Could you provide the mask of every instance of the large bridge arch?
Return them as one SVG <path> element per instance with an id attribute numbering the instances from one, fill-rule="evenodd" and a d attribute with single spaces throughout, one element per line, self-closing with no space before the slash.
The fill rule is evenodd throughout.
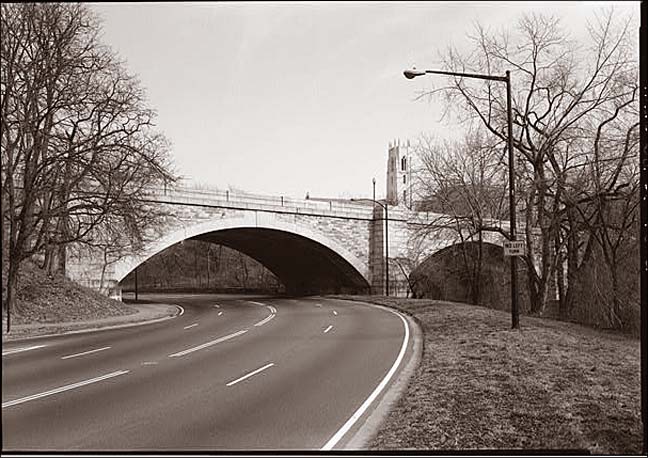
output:
<path id="1" fill-rule="evenodd" d="M 222 244 L 245 253 L 260 262 L 275 274 L 283 282 L 288 291 L 303 293 L 326 291 L 363 292 L 369 289 L 369 266 L 337 241 L 313 227 L 279 218 L 277 214 L 261 212 L 240 212 L 240 214 L 215 217 L 192 224 L 186 224 L 168 232 L 160 238 L 147 244 L 146 251 L 140 254 L 126 257 L 118 261 L 113 268 L 113 280 L 118 283 L 138 266 L 156 254 L 183 240 L 196 239 Z M 321 278 L 310 278 L 317 275 Z"/>

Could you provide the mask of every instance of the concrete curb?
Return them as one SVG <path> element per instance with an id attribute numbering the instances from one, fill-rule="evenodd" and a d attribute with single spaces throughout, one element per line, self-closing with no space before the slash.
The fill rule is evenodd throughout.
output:
<path id="1" fill-rule="evenodd" d="M 168 304 L 176 307 L 177 311 L 175 314 L 147 320 L 130 322 L 119 324 L 72 330 L 45 334 L 18 336 L 17 337 L 2 335 L 2 341 L 4 343 L 44 338 L 56 337 L 56 336 L 80 334 L 99 331 L 110 330 L 133 327 L 157 323 L 181 316 L 184 312 L 184 309 L 180 306 L 176 304 Z"/>
<path id="2" fill-rule="evenodd" d="M 338 300 L 347 300 L 351 302 L 358 302 L 388 311 L 397 312 L 407 320 L 410 328 L 412 341 L 412 353 L 409 360 L 405 361 L 403 367 L 379 398 L 376 405 L 351 439 L 349 439 L 341 449 L 346 450 L 366 450 L 369 443 L 375 437 L 387 416 L 395 404 L 405 392 L 409 382 L 420 362 L 422 355 L 423 339 L 420 327 L 414 318 L 402 310 L 359 300 L 357 301 L 346 299 L 330 298 Z"/>

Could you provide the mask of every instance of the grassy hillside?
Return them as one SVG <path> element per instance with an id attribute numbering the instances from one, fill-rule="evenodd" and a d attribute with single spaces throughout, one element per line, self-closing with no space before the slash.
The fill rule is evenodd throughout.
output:
<path id="1" fill-rule="evenodd" d="M 367 297 L 363 300 L 401 309 L 417 319 L 424 335 L 422 360 L 406 391 L 390 413 L 369 448 L 383 450 L 407 448 L 441 450 L 492 449 L 581 449 L 596 454 L 637 454 L 641 453 L 642 431 L 640 397 L 640 340 L 617 332 L 601 331 L 576 324 L 541 318 L 521 317 L 521 331 L 510 331 L 510 313 L 472 305 L 430 300 Z"/>
<path id="2" fill-rule="evenodd" d="M 19 280 L 16 309 L 11 313 L 12 325 L 77 321 L 123 315 L 134 313 L 134 309 L 121 302 L 110 299 L 93 290 L 78 285 L 60 275 L 49 276 L 32 262 L 25 262 Z M 6 293 L 3 287 L 3 305 Z M 3 322 L 5 318 L 5 312 L 3 308 Z"/>

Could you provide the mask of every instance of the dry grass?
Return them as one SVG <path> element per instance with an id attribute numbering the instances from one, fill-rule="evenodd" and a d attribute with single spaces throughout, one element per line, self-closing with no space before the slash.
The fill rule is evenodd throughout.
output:
<path id="1" fill-rule="evenodd" d="M 60 275 L 50 277 L 43 271 L 30 262 L 25 262 L 18 284 L 16 309 L 11 312 L 12 324 L 29 324 L 56 323 L 87 320 L 133 314 L 136 310 L 123 303 L 108 298 L 90 289 L 82 287 Z"/>
<path id="2" fill-rule="evenodd" d="M 595 454 L 641 454 L 642 430 L 640 411 L 640 343 L 638 339 L 618 334 L 590 329 L 580 325 L 537 318 L 521 317 L 521 331 L 510 331 L 510 314 L 482 307 L 440 301 L 365 297 L 368 301 L 391 306 L 409 313 L 418 320 L 424 335 L 424 349 L 421 362 L 406 391 L 386 420 L 369 448 L 381 450 L 402 449 L 553 449 L 584 449 Z"/>

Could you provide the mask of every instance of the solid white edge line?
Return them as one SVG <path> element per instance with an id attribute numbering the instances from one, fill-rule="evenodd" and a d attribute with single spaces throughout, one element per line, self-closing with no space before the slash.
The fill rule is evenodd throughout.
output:
<path id="1" fill-rule="evenodd" d="M 184 327 L 183 329 L 187 330 L 188 329 L 192 328 L 199 325 L 197 324 L 199 323 L 195 323 Z"/>
<path id="2" fill-rule="evenodd" d="M 45 347 L 48 345 L 34 345 L 36 346 L 25 347 L 4 351 L 2 352 L 2 356 L 18 353 L 22 352 L 36 349 Z"/>
<path id="3" fill-rule="evenodd" d="M 324 333 L 326 333 L 331 329 L 334 327 L 331 325 L 329 325 L 324 331 Z"/>
<path id="4" fill-rule="evenodd" d="M 256 326 L 256 327 L 264 325 L 266 323 L 271 320 L 275 317 L 275 314 L 272 314 L 270 315 L 261 321 L 253 325 Z"/>
<path id="5" fill-rule="evenodd" d="M 229 387 L 242 381 L 252 376 L 257 374 L 262 371 L 272 366 L 274 366 L 274 363 L 270 363 L 266 365 L 247 374 L 241 377 L 226 384 Z"/>
<path id="6" fill-rule="evenodd" d="M 180 308 L 181 311 L 179 315 L 177 316 L 181 316 L 185 313 L 185 309 L 181 306 L 177 304 L 173 304 L 177 307 Z"/>
<path id="7" fill-rule="evenodd" d="M 243 330 L 214 340 L 176 353 L 167 356 L 170 358 L 182 356 L 208 347 L 225 341 L 243 334 L 249 331 L 247 330 Z"/>
<path id="8" fill-rule="evenodd" d="M 129 373 L 129 370 L 122 370 L 114 372 L 102 376 L 87 380 L 63 386 L 41 393 L 2 403 L 2 409 L 8 407 L 45 397 L 67 391 L 104 380 L 128 373 Z"/>
<path id="9" fill-rule="evenodd" d="M 396 314 L 402 321 L 405 329 L 405 334 L 401 348 L 396 360 L 384 378 L 365 401 L 347 421 L 320 450 L 331 450 L 356 422 L 385 387 L 393 375 L 400 364 L 405 354 L 409 339 L 409 327 L 407 322 L 402 315 L 392 310 L 388 310 L 392 313 Z"/>
<path id="10" fill-rule="evenodd" d="M 105 347 L 74 354 L 69 355 L 59 358 L 62 360 L 83 356 L 94 353 L 109 349 L 112 348 L 109 346 Z"/>

